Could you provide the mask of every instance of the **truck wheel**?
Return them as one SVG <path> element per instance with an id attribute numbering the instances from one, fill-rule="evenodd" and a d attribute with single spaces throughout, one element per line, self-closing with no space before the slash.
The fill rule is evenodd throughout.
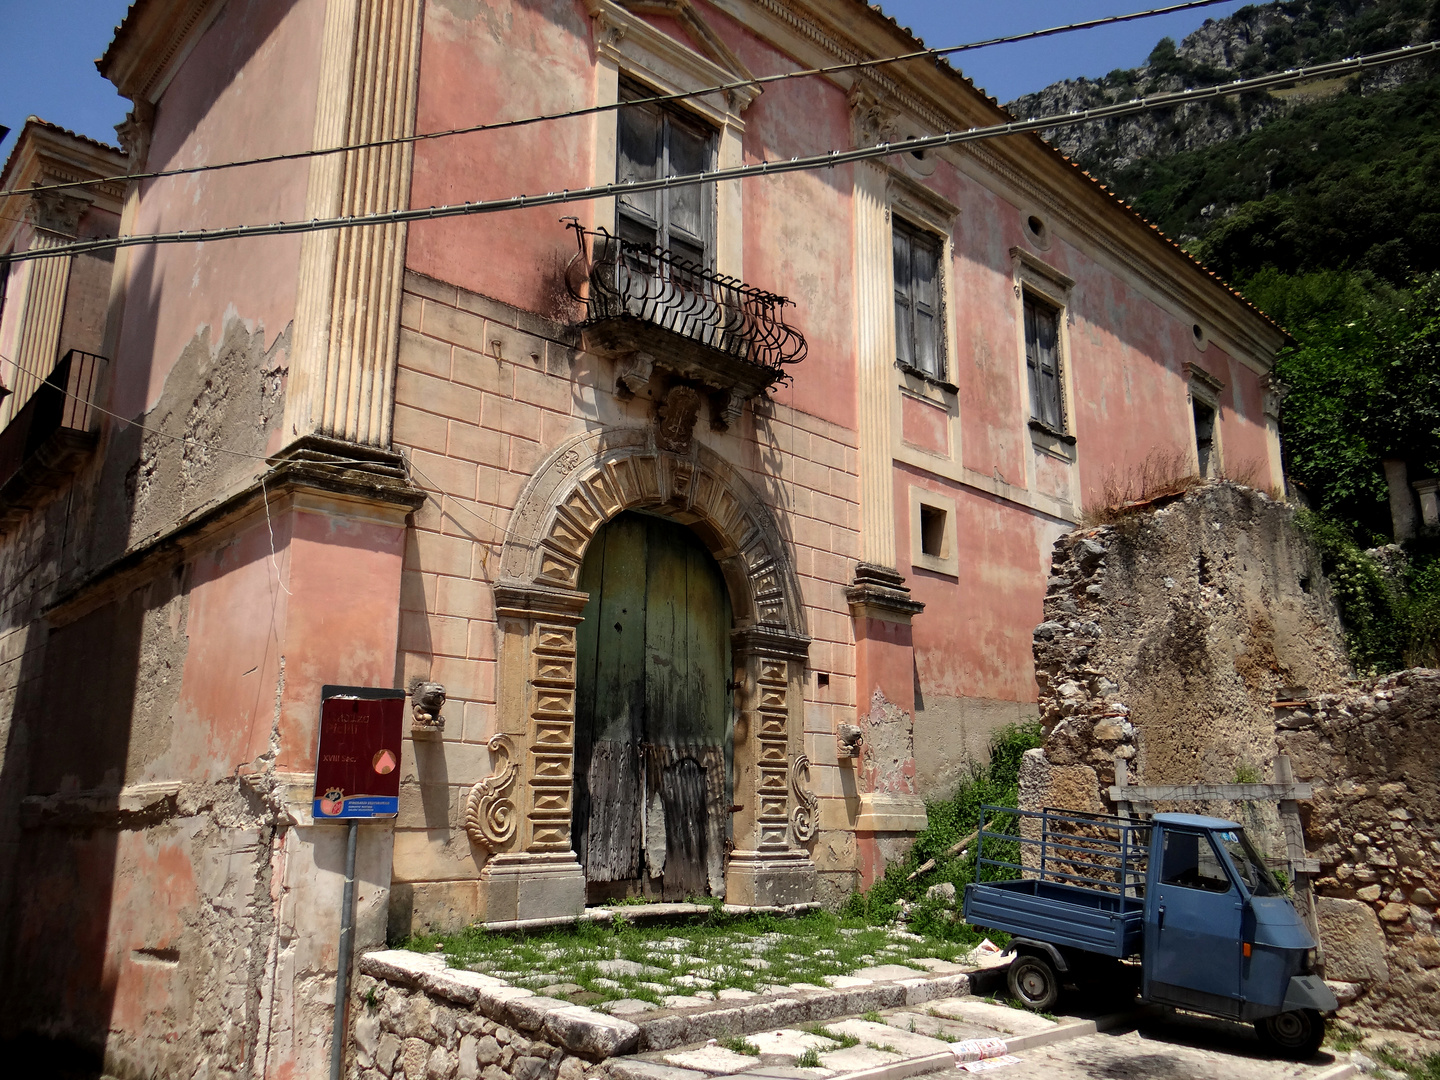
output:
<path id="1" fill-rule="evenodd" d="M 1284 1013 L 1256 1021 L 1255 1026 L 1261 1042 L 1278 1055 L 1296 1061 L 1306 1060 L 1315 1055 L 1323 1040 L 1325 1031 L 1325 1020 L 1321 1013 L 1312 1009 L 1303 1009 Z"/>
<path id="2" fill-rule="evenodd" d="M 1008 973 L 1008 986 L 1012 996 L 1028 1009 L 1039 1012 L 1050 1010 L 1058 1000 L 1060 985 L 1056 972 L 1046 959 L 1032 954 L 1019 955 L 1011 964 Z"/>

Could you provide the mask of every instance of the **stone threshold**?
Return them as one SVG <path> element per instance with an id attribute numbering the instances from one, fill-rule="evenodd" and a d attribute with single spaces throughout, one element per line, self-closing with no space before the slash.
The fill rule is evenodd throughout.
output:
<path id="1" fill-rule="evenodd" d="M 363 974 L 463 1006 L 491 1020 L 548 1041 L 574 1055 L 596 1062 L 617 1056 L 670 1049 L 717 1039 L 815 1023 L 871 1011 L 916 1005 L 971 993 L 973 976 L 979 982 L 987 972 L 959 970 L 923 975 L 894 964 L 865 970 L 877 976 L 831 976 L 829 988 L 800 983 L 742 1004 L 705 1000 L 685 1009 L 656 1009 L 632 1021 L 535 992 L 474 971 L 448 968 L 443 955 L 381 949 L 361 956 L 358 968 Z"/>
<path id="2" fill-rule="evenodd" d="M 526 931 L 589 923 L 609 923 L 620 917 L 634 923 L 654 922 L 708 915 L 717 911 L 726 915 L 737 916 L 764 914 L 790 916 L 801 915 L 821 909 L 822 904 L 814 902 L 785 905 L 715 905 L 680 902 L 662 902 L 653 904 L 607 905 L 587 908 L 578 915 L 531 919 L 485 922 L 478 925 L 489 931 Z"/>

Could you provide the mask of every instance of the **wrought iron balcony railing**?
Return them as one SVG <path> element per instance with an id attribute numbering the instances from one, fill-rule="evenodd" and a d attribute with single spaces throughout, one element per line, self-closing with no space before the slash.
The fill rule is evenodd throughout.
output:
<path id="1" fill-rule="evenodd" d="M 81 456 L 93 448 L 97 438 L 92 429 L 96 413 L 95 400 L 106 361 L 103 357 L 72 349 L 59 360 L 0 433 L 0 532 L 7 528 L 45 498 L 51 487 Z"/>
<path id="2" fill-rule="evenodd" d="M 786 367 L 804 360 L 808 347 L 802 333 L 785 321 L 784 308 L 795 305 L 785 297 L 765 291 L 680 258 L 664 248 L 632 243 L 604 231 L 587 231 L 572 219 L 569 227 L 576 231 L 579 249 L 566 274 L 570 295 L 587 306 L 584 326 L 595 326 L 615 320 L 634 320 L 656 327 L 720 357 L 762 370 L 758 388 L 790 379 Z M 739 381 L 753 384 L 753 377 Z"/>

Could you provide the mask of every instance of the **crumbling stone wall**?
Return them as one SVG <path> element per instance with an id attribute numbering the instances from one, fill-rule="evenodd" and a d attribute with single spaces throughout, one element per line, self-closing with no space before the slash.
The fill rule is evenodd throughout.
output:
<path id="1" fill-rule="evenodd" d="M 1440 670 L 1411 670 L 1307 700 L 1302 704 L 1277 709 L 1277 740 L 1282 751 L 1290 755 L 1295 773 L 1315 781 L 1315 799 L 1302 807 L 1308 855 L 1320 861 L 1316 907 L 1325 954 L 1325 973 L 1357 1022 L 1440 1035 L 1440 945 L 1436 930 L 1437 903 L 1440 899 Z"/>
<path id="2" fill-rule="evenodd" d="M 1350 674 L 1338 620 L 1315 550 L 1294 526 L 1290 509 L 1258 491 L 1225 482 L 1208 484 L 1105 526 L 1071 532 L 1055 543 L 1042 623 L 1034 631 L 1034 651 L 1045 747 L 1031 756 L 1022 779 L 1022 795 L 1096 793 L 1083 802 L 1098 810 L 1099 793 L 1113 784 L 1115 756 L 1129 760 L 1131 783 L 1230 783 L 1238 776 L 1266 771 L 1277 750 L 1272 701 L 1298 693 L 1336 691 Z"/>
<path id="3" fill-rule="evenodd" d="M 1026 755 L 1020 778 L 1020 804 L 1110 812 L 1115 758 L 1127 760 L 1130 783 L 1148 785 L 1274 781 L 1270 766 L 1276 753 L 1289 754 L 1295 778 L 1314 781 L 1315 798 L 1300 805 L 1308 857 L 1320 862 L 1315 909 L 1329 978 L 1355 1022 L 1416 1030 L 1434 1029 L 1440 1010 L 1440 943 L 1435 936 L 1440 799 L 1440 672 L 1409 672 L 1361 685 L 1350 681 L 1340 625 L 1315 551 L 1294 526 L 1290 509 L 1262 494 L 1230 483 L 1217 482 L 1142 509 L 1109 525 L 1072 532 L 1056 542 L 1044 613 L 1033 639 L 1045 746 Z M 1276 805 L 1209 802 L 1155 806 L 1234 817 L 1275 854 L 1285 851 Z"/>

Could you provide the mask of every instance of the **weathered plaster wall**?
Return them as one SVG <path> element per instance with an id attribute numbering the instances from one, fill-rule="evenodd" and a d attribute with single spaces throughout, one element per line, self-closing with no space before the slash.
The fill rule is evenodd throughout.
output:
<path id="1" fill-rule="evenodd" d="M 397 684 L 424 677 L 447 686 L 444 739 L 407 741 L 402 761 L 402 811 L 397 823 L 391 936 L 430 926 L 459 926 L 472 917 L 483 850 L 471 846 L 463 825 L 464 802 L 471 786 L 494 770 L 487 742 L 496 731 L 497 628 L 491 587 L 510 510 L 527 480 L 560 442 L 574 434 L 616 425 L 643 427 L 654 423 L 654 401 L 642 394 L 626 402 L 617 396 L 614 364 L 578 350 L 572 330 L 413 273 L 407 276 L 394 435 L 432 499 L 414 515 L 405 553 Z M 778 388 L 770 402 L 756 401 L 736 431 L 713 433 L 702 415 L 694 438 L 736 465 L 783 525 L 807 607 L 811 673 L 806 680 L 806 745 L 813 789 L 822 801 L 816 863 L 844 889 L 854 880 L 853 838 L 845 831 L 859 810 L 859 794 L 836 758 L 835 725 L 855 720 L 852 625 L 844 594 L 858 552 L 854 434 L 789 406 L 790 388 Z"/>
<path id="2" fill-rule="evenodd" d="M 325 0 L 234 0 L 226 4 L 176 69 L 157 108 L 145 168 L 156 170 L 305 149 L 312 145 Z M 124 326 L 119 336 L 110 408 L 128 418 L 150 414 L 162 400 L 172 368 L 194 362 L 193 350 L 207 333 L 211 349 L 237 318 L 250 334 L 261 335 L 253 365 L 272 350 L 293 319 L 300 249 L 299 237 L 280 237 L 202 245 L 143 248 L 124 256 Z M 302 160 L 143 182 L 132 230 L 138 233 L 304 218 L 309 164 Z"/>

